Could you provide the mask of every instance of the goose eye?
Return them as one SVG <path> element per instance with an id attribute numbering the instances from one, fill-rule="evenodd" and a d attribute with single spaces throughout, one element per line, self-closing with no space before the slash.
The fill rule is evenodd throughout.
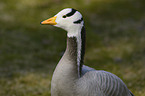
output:
<path id="1" fill-rule="evenodd" d="M 66 15 L 63 15 L 63 18 L 66 18 Z"/>

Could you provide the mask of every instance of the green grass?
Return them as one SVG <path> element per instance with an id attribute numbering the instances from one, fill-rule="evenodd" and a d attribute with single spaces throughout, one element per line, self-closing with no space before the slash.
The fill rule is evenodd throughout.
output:
<path id="1" fill-rule="evenodd" d="M 131 91 L 137 96 L 145 96 L 145 69 L 145 27 L 145 11 L 144 13 L 145 5 L 145 1 L 143 0 L 89 0 L 75 0 L 71 1 L 63 0 L 52 0 L 54 1 L 46 0 L 41 1 L 39 0 L 4 0 L 0 2 L 0 67 L 0 96 L 50 96 L 50 84 L 53 71 L 57 63 L 61 57 L 65 49 L 66 41 L 66 33 L 64 30 L 50 26 L 44 26 L 40 25 L 41 21 L 54 15 L 62 9 L 68 7 L 72 7 L 80 11 L 84 16 L 87 34 L 85 64 L 94 68 L 98 70 L 105 70 L 113 73 L 120 77 L 126 84 Z"/>

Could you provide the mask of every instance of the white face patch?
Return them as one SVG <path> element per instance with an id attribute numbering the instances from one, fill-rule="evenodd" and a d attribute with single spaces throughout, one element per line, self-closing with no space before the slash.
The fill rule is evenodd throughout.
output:
<path id="1" fill-rule="evenodd" d="M 82 19 L 82 15 L 79 13 L 81 12 L 75 11 L 72 16 L 72 13 L 71 16 L 68 16 L 66 15 L 72 12 L 72 8 L 67 8 L 65 9 L 64 9 L 54 16 L 57 16 L 56 21 L 57 24 L 55 25 L 54 26 L 62 28 L 67 31 L 68 35 L 68 36 L 72 36 L 70 37 L 75 36 L 79 33 L 77 33 L 80 28 L 81 30 L 82 25 L 83 27 L 84 21 L 80 22 L 82 23 L 76 24 L 74 22 Z M 64 18 L 62 17 L 67 16 Z"/>

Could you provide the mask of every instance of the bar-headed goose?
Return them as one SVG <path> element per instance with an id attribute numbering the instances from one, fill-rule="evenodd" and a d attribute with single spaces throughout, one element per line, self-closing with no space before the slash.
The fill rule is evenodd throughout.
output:
<path id="1" fill-rule="evenodd" d="M 67 45 L 66 50 L 64 54 L 58 64 L 53 74 L 51 85 L 51 96 L 133 96 L 133 95 L 129 90 L 127 87 L 120 78 L 113 74 L 105 71 L 97 70 L 94 69 L 83 65 L 83 61 L 85 52 L 85 30 L 83 18 L 81 14 L 77 10 L 70 8 L 66 8 L 61 11 L 53 17 L 51 18 L 41 22 L 41 24 L 45 24 L 52 25 L 59 27 L 67 31 Z"/>

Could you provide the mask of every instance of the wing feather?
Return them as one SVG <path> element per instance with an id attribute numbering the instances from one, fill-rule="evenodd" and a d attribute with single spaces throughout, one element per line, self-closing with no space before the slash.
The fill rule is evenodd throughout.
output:
<path id="1" fill-rule="evenodd" d="M 102 70 L 98 71 L 92 68 L 85 66 L 83 66 L 82 71 L 82 73 L 83 71 L 82 76 L 80 81 L 84 81 L 82 80 L 85 79 L 85 83 L 81 82 L 82 86 L 81 84 L 82 88 L 84 86 L 88 86 L 86 90 L 95 89 L 96 89 L 96 94 L 94 95 L 91 96 L 98 96 L 100 95 L 97 95 L 97 90 L 101 90 L 99 91 L 102 92 L 103 95 L 100 96 L 132 96 L 130 93 L 129 89 L 127 87 L 121 79 L 115 75 L 109 72 L 103 71 Z M 88 80 L 90 82 L 87 82 L 87 78 Z M 83 90 L 82 92 L 84 92 Z M 88 92 L 87 94 L 89 94 Z"/>

